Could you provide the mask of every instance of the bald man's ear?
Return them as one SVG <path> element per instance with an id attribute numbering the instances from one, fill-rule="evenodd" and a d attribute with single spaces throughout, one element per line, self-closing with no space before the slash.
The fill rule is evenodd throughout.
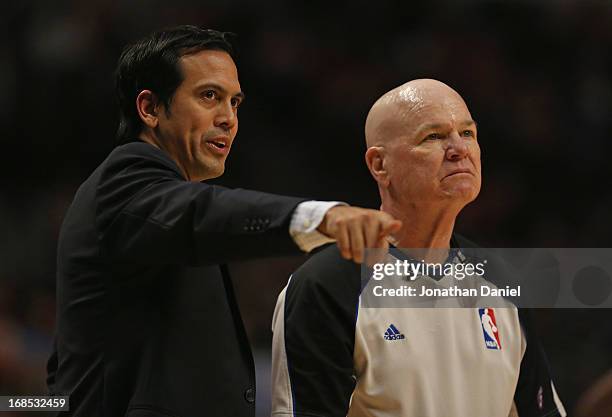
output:
<path id="1" fill-rule="evenodd" d="M 366 163 L 371 174 L 376 181 L 379 185 L 387 187 L 389 184 L 389 179 L 385 164 L 385 151 L 384 147 L 373 146 L 367 149 L 365 156 Z"/>
<path id="2" fill-rule="evenodd" d="M 152 129 L 157 127 L 159 121 L 158 116 L 160 106 L 156 95 L 152 91 L 148 90 L 144 90 L 139 93 L 136 99 L 136 105 L 137 111 L 144 125 Z"/>

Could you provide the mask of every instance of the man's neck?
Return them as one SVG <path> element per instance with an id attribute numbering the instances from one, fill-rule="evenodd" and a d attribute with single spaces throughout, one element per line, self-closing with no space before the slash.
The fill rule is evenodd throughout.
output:
<path id="1" fill-rule="evenodd" d="M 393 244 L 398 247 L 403 248 L 449 248 L 455 221 L 460 209 L 453 207 L 430 204 L 416 204 L 409 207 L 401 207 L 391 202 L 383 202 L 381 209 L 390 214 L 395 218 L 402 221 L 403 225 L 402 229 L 397 233 L 393 235 Z"/>
<path id="2" fill-rule="evenodd" d="M 155 136 L 148 133 L 149 132 L 143 131 L 138 136 L 139 139 L 145 142 L 150 144 L 159 149 L 162 149 L 159 142 Z"/>

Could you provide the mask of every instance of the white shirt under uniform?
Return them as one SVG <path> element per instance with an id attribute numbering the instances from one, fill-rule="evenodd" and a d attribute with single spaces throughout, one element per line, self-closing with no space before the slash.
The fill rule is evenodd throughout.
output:
<path id="1" fill-rule="evenodd" d="M 365 308 L 362 304 L 360 266 L 341 258 L 336 245 L 325 248 L 314 255 L 292 275 L 287 286 L 279 296 L 273 319 L 272 417 L 506 417 L 510 416 L 531 417 L 566 416 L 553 385 L 545 356 L 534 334 L 525 311 L 514 308 Z"/>

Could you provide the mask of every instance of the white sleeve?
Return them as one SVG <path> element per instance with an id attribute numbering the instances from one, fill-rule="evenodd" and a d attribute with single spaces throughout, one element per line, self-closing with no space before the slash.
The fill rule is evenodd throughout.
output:
<path id="1" fill-rule="evenodd" d="M 317 231 L 318 228 L 328 210 L 333 207 L 339 205 L 348 205 L 345 203 L 333 201 L 329 202 L 317 201 L 313 200 L 300 203 L 296 208 L 292 216 L 289 229 L 290 234 L 294 241 L 303 251 L 308 252 L 315 248 L 324 244 L 335 240 Z"/>

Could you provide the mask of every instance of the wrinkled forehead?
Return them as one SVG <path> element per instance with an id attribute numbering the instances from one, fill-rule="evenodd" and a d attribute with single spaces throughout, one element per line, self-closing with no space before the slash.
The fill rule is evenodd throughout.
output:
<path id="1" fill-rule="evenodd" d="M 403 121 L 406 126 L 417 130 L 423 125 L 431 124 L 448 125 L 454 126 L 467 120 L 471 120 L 471 115 L 464 101 L 458 96 L 450 96 L 437 100 L 424 100 L 411 106 L 403 112 Z"/>
<path id="2" fill-rule="evenodd" d="M 379 108 L 374 117 L 379 119 L 376 125 L 376 135 L 383 135 L 388 139 L 396 137 L 403 137 L 417 134 L 424 126 L 435 125 L 455 127 L 458 123 L 473 119 L 463 99 L 453 90 L 443 92 L 413 89 L 403 89 L 381 103 Z"/>

